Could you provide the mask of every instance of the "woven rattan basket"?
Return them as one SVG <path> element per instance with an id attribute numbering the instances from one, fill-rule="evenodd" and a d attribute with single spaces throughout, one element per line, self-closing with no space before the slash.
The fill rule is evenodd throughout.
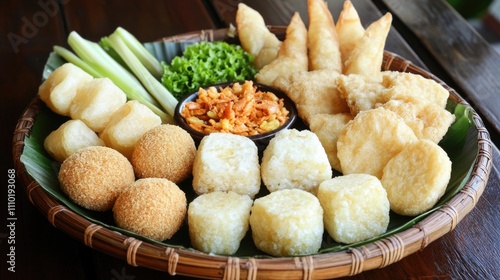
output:
<path id="1" fill-rule="evenodd" d="M 18 175 L 24 183 L 24 188 L 31 203 L 39 209 L 52 225 L 94 249 L 127 261 L 129 265 L 145 267 L 166 272 L 171 275 L 185 275 L 208 278 L 243 279 L 265 278 L 270 279 L 294 279 L 333 278 L 358 274 L 364 271 L 384 267 L 398 261 L 407 256 L 422 249 L 435 240 L 454 229 L 459 222 L 474 208 L 485 187 L 492 164 L 491 159 L 492 143 L 480 117 L 474 112 L 473 117 L 474 124 L 478 132 L 477 139 L 478 148 L 472 173 L 462 190 L 453 197 L 448 203 L 408 229 L 378 241 L 344 251 L 299 257 L 281 258 L 244 258 L 209 255 L 181 248 L 164 246 L 130 237 L 96 224 L 77 214 L 47 193 L 34 178 L 29 175 L 20 159 L 23 152 L 25 138 L 29 137 L 31 129 L 37 118 L 38 113 L 44 104 L 37 96 L 25 110 L 17 123 L 13 140 L 13 156 Z M 441 83 L 450 93 L 450 100 L 470 106 L 457 92 L 429 73 L 397 55 L 387 52 L 384 56 L 383 69 L 416 73 Z M 202 31 L 161 39 L 165 41 L 213 41 L 217 40 L 238 41 L 227 36 L 228 29 Z M 270 27 L 282 40 L 285 33 L 285 27 Z"/>

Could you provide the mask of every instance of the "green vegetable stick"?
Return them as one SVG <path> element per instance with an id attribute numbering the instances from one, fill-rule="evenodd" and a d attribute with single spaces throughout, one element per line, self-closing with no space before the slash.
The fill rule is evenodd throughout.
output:
<path id="1" fill-rule="evenodd" d="M 119 26 L 114 33 L 118 34 L 126 45 L 132 52 L 149 71 L 153 76 L 159 80 L 161 78 L 163 71 L 161 64 L 144 46 L 138 39 L 125 29 Z"/>
<path id="2" fill-rule="evenodd" d="M 102 74 L 96 69 L 82 60 L 76 55 L 70 51 L 63 47 L 59 46 L 54 46 L 53 48 L 54 52 L 63 58 L 67 61 L 79 67 L 86 72 L 96 78 L 104 77 L 104 75 Z"/>
<path id="3" fill-rule="evenodd" d="M 170 116 L 174 115 L 175 108 L 178 102 L 176 98 L 172 96 L 168 90 L 153 76 L 134 54 L 127 46 L 120 36 L 115 32 L 108 37 L 109 42 L 112 47 L 120 56 L 132 71 L 138 78 L 151 95 L 153 95 Z"/>
<path id="4" fill-rule="evenodd" d="M 137 100 L 151 109 L 155 113 L 165 122 L 172 122 L 172 118 L 160 109 L 158 107 L 159 105 L 157 101 L 152 97 L 149 94 L 135 76 L 134 76 L 107 54 L 98 44 L 82 38 L 77 32 L 72 31 L 68 37 L 68 43 L 79 57 L 85 62 L 94 68 L 100 73 L 109 78 L 126 93 L 128 99 Z"/>

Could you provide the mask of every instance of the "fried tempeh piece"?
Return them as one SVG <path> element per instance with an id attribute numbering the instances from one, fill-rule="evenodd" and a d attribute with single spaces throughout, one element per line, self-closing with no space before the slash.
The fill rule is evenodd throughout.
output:
<path id="1" fill-rule="evenodd" d="M 255 77 L 256 81 L 261 83 L 270 85 L 278 76 L 285 76 L 298 71 L 308 71 L 307 39 L 307 30 L 298 12 L 295 12 L 286 31 L 286 37 L 281 46 L 276 58 L 260 70 Z"/>
<path id="2" fill-rule="evenodd" d="M 339 40 L 332 15 L 328 9 L 327 4 L 324 0 L 308 0 L 308 14 L 309 18 L 308 37 L 309 70 L 330 69 L 342 74 L 342 64 L 339 46 Z"/>
<path id="3" fill-rule="evenodd" d="M 243 3 L 239 3 L 236 18 L 236 22 L 238 34 L 242 48 L 254 56 L 254 66 L 259 69 L 266 65 L 276 58 L 278 52 L 282 42 L 268 29 L 261 14 Z"/>
<path id="4" fill-rule="evenodd" d="M 380 75 L 385 44 L 392 22 L 392 14 L 387 13 L 376 21 L 371 24 L 365 31 L 364 35 L 358 42 L 345 63 L 344 68 L 344 74 L 348 75 L 351 74 L 359 74 L 369 78 L 378 79 Z"/>
<path id="5" fill-rule="evenodd" d="M 339 40 L 339 50 L 340 48 L 342 62 L 345 63 L 347 60 L 350 54 L 355 47 L 357 42 L 362 38 L 365 31 L 364 27 L 363 27 L 359 16 L 356 10 L 351 1 L 347 0 L 343 4 L 343 9 L 340 14 L 338 20 L 336 24 L 336 30 Z"/>

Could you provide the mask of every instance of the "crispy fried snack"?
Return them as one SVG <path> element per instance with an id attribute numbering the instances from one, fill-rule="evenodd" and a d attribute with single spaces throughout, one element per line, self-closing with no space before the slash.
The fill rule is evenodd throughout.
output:
<path id="1" fill-rule="evenodd" d="M 336 84 L 336 80 L 339 75 L 336 71 L 330 70 L 317 70 L 313 71 L 303 71 L 294 73 L 288 76 L 283 76 L 278 78 L 273 82 L 273 86 L 285 92 L 292 100 L 296 105 L 300 118 L 309 125 L 311 117 L 317 114 L 325 114 L 350 113 L 349 108 L 346 103 L 339 94 Z"/>
<path id="2" fill-rule="evenodd" d="M 386 95 L 386 88 L 380 83 L 374 82 L 360 75 L 354 74 L 349 75 L 340 75 L 337 80 L 338 84 L 339 95 L 344 99 L 349 107 L 352 114 L 355 115 L 362 111 L 373 109 L 379 105 L 387 102 L 389 98 Z"/>
<path id="3" fill-rule="evenodd" d="M 382 82 L 376 82 L 359 75 L 339 76 L 338 81 L 340 96 L 345 99 L 353 115 L 360 112 L 380 107 L 387 109 L 394 112 L 402 118 L 412 129 L 419 139 L 428 139 L 436 143 L 441 140 L 454 120 L 454 115 L 447 111 L 445 107 L 449 94 L 447 90 L 435 81 L 416 74 L 391 71 L 382 71 Z"/>
<path id="4" fill-rule="evenodd" d="M 336 170 L 342 172 L 339 160 L 337 154 L 337 141 L 343 129 L 348 122 L 353 119 L 352 115 L 345 113 L 340 113 L 338 114 L 316 114 L 311 118 L 309 127 L 311 131 L 317 135 L 322 145 L 326 152 L 331 166 Z"/>
<path id="5" fill-rule="evenodd" d="M 282 43 L 267 27 L 262 16 L 256 11 L 243 3 L 239 3 L 236 18 L 236 22 L 238 34 L 242 48 L 254 56 L 254 66 L 259 69 L 260 69 L 275 59 Z"/>
<path id="6" fill-rule="evenodd" d="M 388 161 L 397 154 L 407 145 L 418 140 L 413 131 L 398 115 L 391 111 L 381 108 L 361 112 L 355 117 L 353 121 L 349 122 L 342 131 L 337 141 L 338 156 L 343 174 L 365 173 L 373 175 L 380 179 L 382 176 L 383 170 Z"/>
<path id="7" fill-rule="evenodd" d="M 391 159 L 384 168 L 381 181 L 387 193 L 391 209 L 398 214 L 410 216 L 415 216 L 424 212 L 432 208 L 443 195 L 450 179 L 451 174 L 452 164 L 448 156 L 444 150 L 436 144 L 428 140 L 420 140 L 406 146 L 402 151 Z"/>
<path id="8" fill-rule="evenodd" d="M 309 18 L 308 35 L 308 40 L 309 70 L 330 69 L 342 74 L 342 64 L 339 46 L 339 40 L 332 16 L 324 0 L 308 0 L 308 14 Z"/>
<path id="9" fill-rule="evenodd" d="M 389 94 L 391 99 L 401 100 L 406 102 L 421 103 L 433 103 L 445 109 L 449 95 L 449 92 L 442 86 L 434 80 L 425 78 L 419 75 L 396 71 L 382 71 L 382 85 L 390 90 Z"/>
<path id="10" fill-rule="evenodd" d="M 345 62 L 344 68 L 343 70 L 345 75 L 354 74 L 359 74 L 369 78 L 377 79 L 380 74 L 385 44 L 392 22 L 392 16 L 390 13 L 386 13 L 383 17 L 372 23 L 366 30 L 362 38 L 358 40 L 356 45 Z"/>
<path id="11" fill-rule="evenodd" d="M 277 77 L 289 75 L 294 72 L 303 71 L 308 71 L 307 39 L 307 30 L 299 14 L 296 12 L 293 16 L 286 30 L 286 37 L 280 49 L 276 58 L 260 70 L 255 77 L 256 81 L 261 83 L 270 85 Z"/>
<path id="12" fill-rule="evenodd" d="M 338 35 L 339 41 L 339 46 L 341 54 L 341 59 L 344 64 L 347 60 L 350 54 L 355 47 L 358 41 L 362 38 L 365 31 L 358 14 L 356 10 L 351 1 L 347 0 L 343 4 L 343 9 L 340 14 L 336 26 L 336 30 Z"/>
<path id="13" fill-rule="evenodd" d="M 426 104 L 400 101 L 401 100 L 391 100 L 381 106 L 384 108 L 392 111 L 399 115 L 414 132 L 418 139 L 427 139 L 437 143 L 441 140 L 448 130 L 448 129 L 455 119 L 454 115 L 436 104 L 430 103 Z"/>

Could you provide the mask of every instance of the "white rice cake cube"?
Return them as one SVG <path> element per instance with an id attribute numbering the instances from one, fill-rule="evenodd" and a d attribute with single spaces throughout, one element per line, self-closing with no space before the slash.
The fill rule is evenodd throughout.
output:
<path id="1" fill-rule="evenodd" d="M 349 244 L 366 240 L 377 236 L 386 232 L 389 222 L 389 216 L 390 206 L 386 191 L 377 177 L 367 174 L 350 174 L 341 176 L 322 182 L 319 188 L 317 196 L 324 211 L 324 220 L 325 228 L 329 234 L 336 242 Z"/>
<path id="2" fill-rule="evenodd" d="M 313 254 L 317 253 L 321 246 L 324 231 L 323 216 L 323 210 L 317 198 L 312 194 L 303 190 L 297 189 L 283 189 L 271 193 L 263 197 L 256 199 L 252 208 L 250 218 L 250 224 L 254 243 L 258 249 L 270 255 L 278 257 L 285 256 L 295 256 Z"/>
<path id="3" fill-rule="evenodd" d="M 252 199 L 246 195 L 242 195 L 232 192 L 210 192 L 212 193 L 203 194 L 194 199 L 189 205 L 188 210 L 188 222 L 191 244 L 194 248 L 206 253 L 231 255 L 237 252 L 241 242 L 249 227 L 249 220 L 251 207 L 253 203 Z"/>
<path id="4" fill-rule="evenodd" d="M 216 191 L 232 191 L 242 195 L 248 195 L 251 199 L 259 192 L 261 184 L 260 169 L 258 154 L 258 149 L 255 143 L 247 137 L 228 133 L 211 133 L 203 138 L 199 146 L 195 157 L 193 169 L 193 188 L 197 194 L 201 194 Z"/>
<path id="5" fill-rule="evenodd" d="M 277 133 L 263 152 L 261 167 L 261 173 L 264 184 L 270 192 L 276 191 L 282 189 L 287 189 L 296 188 L 308 191 L 315 194 L 320 183 L 331 178 L 333 172 L 327 155 L 317 135 L 308 130 L 299 131 L 295 129 L 287 129 Z"/>

